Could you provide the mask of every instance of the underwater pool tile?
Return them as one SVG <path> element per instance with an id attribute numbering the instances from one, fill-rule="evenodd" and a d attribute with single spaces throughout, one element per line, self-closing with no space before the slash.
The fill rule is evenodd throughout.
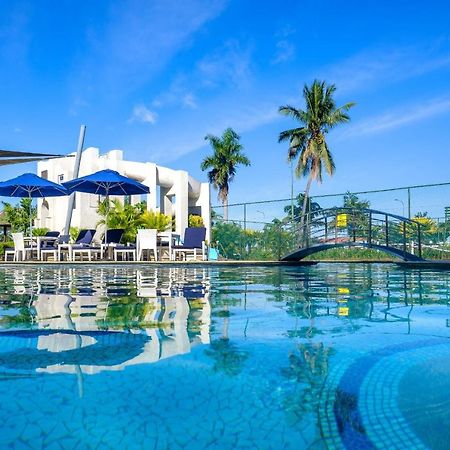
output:
<path id="1" fill-rule="evenodd" d="M 0 365 L 11 374 L 0 383 L 5 419 L 26 417 L 25 426 L 7 427 L 8 439 L 21 434 L 28 423 L 42 428 L 43 445 L 52 445 L 50 435 L 59 435 L 66 448 L 76 443 L 79 448 L 206 448 L 220 448 L 221 443 L 234 448 L 298 448 L 299 443 L 304 446 L 341 448 L 361 442 L 357 434 L 346 440 L 336 422 L 348 431 L 355 425 L 363 425 L 370 442 L 393 448 L 401 439 L 411 447 L 419 445 L 415 432 L 403 419 L 404 410 L 397 407 L 397 381 L 409 364 L 419 359 L 420 341 L 433 335 L 448 339 L 450 332 L 441 317 L 448 316 L 449 278 L 442 274 L 421 272 L 419 284 L 417 271 L 406 272 L 391 266 L 341 265 L 336 279 L 336 266 L 321 265 L 310 268 L 222 268 L 196 269 L 102 266 L 85 273 L 79 268 L 63 268 L 31 268 L 25 271 L 11 264 L 0 280 L 0 288 L 12 293 L 19 274 L 26 282 L 26 288 L 21 309 L 15 306 L 15 325 L 6 329 L 1 309 L 10 314 L 7 302 L 0 309 L 0 344 Z M 339 317 L 334 292 L 340 287 L 351 286 L 348 317 Z M 137 296 L 142 276 L 156 275 L 157 299 Z M 408 314 L 401 305 L 406 298 L 411 299 L 411 289 L 423 291 L 422 304 L 417 300 Z M 194 301 L 181 295 L 185 283 L 203 298 Z M 11 350 L 25 347 L 34 352 L 30 360 Z M 337 419 L 335 405 L 341 400 L 339 391 L 356 403 L 341 403 Z M 67 327 L 70 322 L 73 330 L 51 335 L 55 326 Z M 35 280 L 43 278 L 51 280 L 40 292 Z M 89 315 L 80 315 L 84 301 L 89 308 Z M 383 370 L 383 364 L 393 358 L 393 364 Z M 58 301 L 71 306 L 58 309 Z M 441 359 L 448 358 L 448 352 L 442 352 Z M 66 288 L 71 278 L 74 288 Z M 353 366 L 350 377 L 346 373 Z"/>

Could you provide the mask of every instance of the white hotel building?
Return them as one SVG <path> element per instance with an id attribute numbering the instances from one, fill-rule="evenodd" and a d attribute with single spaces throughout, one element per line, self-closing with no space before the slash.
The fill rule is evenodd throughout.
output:
<path id="1" fill-rule="evenodd" d="M 146 200 L 148 210 L 160 211 L 165 214 L 175 216 L 176 232 L 182 236 L 188 224 L 188 215 L 196 214 L 202 217 L 207 229 L 206 239 L 210 240 L 211 207 L 210 202 L 210 188 L 209 183 L 201 183 L 190 176 L 187 171 L 170 169 L 150 162 L 137 162 L 124 160 L 122 150 L 113 150 L 101 155 L 98 148 L 90 147 L 83 151 L 79 172 L 80 177 L 105 169 L 115 170 L 121 174 L 143 183 L 149 187 L 150 193 L 144 196 L 131 196 L 130 203 L 136 203 L 142 200 Z M 62 232 L 64 228 L 68 206 L 68 197 L 51 197 L 38 200 L 36 226 Z M 92 194 L 76 193 L 75 203 L 72 217 L 71 226 L 80 228 L 95 228 L 100 218 L 97 212 L 99 197 Z M 61 183 L 73 179 L 75 158 L 69 155 L 68 157 L 39 161 L 37 165 L 37 174 L 54 182 Z M 110 197 L 114 198 L 123 199 L 123 197 Z"/>

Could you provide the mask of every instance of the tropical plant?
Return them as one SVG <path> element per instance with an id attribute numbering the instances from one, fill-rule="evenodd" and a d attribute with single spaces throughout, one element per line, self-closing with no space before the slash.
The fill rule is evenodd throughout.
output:
<path id="1" fill-rule="evenodd" d="M 79 234 L 80 230 L 80 228 L 76 227 L 70 227 L 69 231 L 70 239 L 71 242 L 75 242 Z"/>
<path id="2" fill-rule="evenodd" d="M 242 259 L 242 255 L 245 247 L 245 237 L 242 228 L 237 224 L 230 222 L 218 222 L 212 227 L 212 242 L 219 250 L 222 256 L 228 259 Z"/>
<path id="3" fill-rule="evenodd" d="M 289 141 L 288 161 L 298 158 L 295 171 L 297 177 L 308 176 L 303 204 L 301 220 L 301 229 L 303 225 L 311 183 L 315 180 L 320 183 L 323 175 L 323 167 L 330 176 L 335 172 L 335 166 L 333 158 L 325 138 L 326 134 L 337 125 L 348 122 L 350 118 L 347 112 L 355 103 L 347 103 L 337 108 L 333 95 L 336 90 L 335 85 L 328 85 L 323 81 L 315 80 L 311 86 L 304 85 L 303 96 L 306 103 L 306 109 L 302 110 L 288 105 L 281 106 L 278 112 L 299 122 L 302 126 L 282 131 L 279 136 L 278 142 Z"/>
<path id="4" fill-rule="evenodd" d="M 194 214 L 190 214 L 189 217 L 188 224 L 189 222 L 189 227 L 204 227 L 204 222 L 202 217 L 198 215 Z"/>
<path id="5" fill-rule="evenodd" d="M 350 215 L 348 215 L 349 220 L 347 227 L 349 233 L 362 232 L 368 229 L 368 214 L 362 211 L 370 208 L 370 200 L 364 200 L 359 198 L 358 195 L 348 191 L 344 196 L 343 207 L 345 208 L 349 208 L 352 210 Z M 377 227 L 375 226 L 372 231 L 377 233 Z M 345 214 L 347 210 L 344 210 L 343 213 Z"/>
<path id="6" fill-rule="evenodd" d="M 32 231 L 33 236 L 45 236 L 49 229 L 44 227 L 45 228 L 36 228 L 34 227 Z"/>
<path id="7" fill-rule="evenodd" d="M 211 144 L 214 151 L 212 155 L 205 158 L 201 164 L 201 169 L 204 171 L 209 169 L 208 174 L 209 182 L 213 184 L 214 188 L 218 190 L 218 199 L 222 202 L 224 209 L 224 220 L 228 221 L 228 203 L 229 183 L 233 180 L 236 173 L 236 169 L 238 165 L 250 166 L 250 160 L 242 152 L 243 147 L 240 141 L 240 136 L 231 128 L 227 128 L 220 137 L 209 134 L 204 138 Z"/>
<path id="8" fill-rule="evenodd" d="M 368 200 L 363 200 L 358 197 L 358 195 L 347 191 L 344 195 L 344 200 L 343 204 L 344 208 L 361 209 L 369 209 L 370 207 L 370 201 Z"/>
<path id="9" fill-rule="evenodd" d="M 420 225 L 421 231 L 426 239 L 430 240 L 434 240 L 433 237 L 437 234 L 438 230 L 438 226 L 435 220 L 429 217 L 427 212 L 418 212 L 412 220 Z"/>
<path id="10" fill-rule="evenodd" d="M 22 198 L 17 205 L 12 205 L 7 202 L 3 202 L 4 207 L 3 211 L 6 222 L 10 224 L 13 232 L 22 232 L 27 235 L 30 231 L 30 223 L 36 218 L 37 214 L 37 208 L 32 205 L 32 199 L 26 198 Z"/>
<path id="11" fill-rule="evenodd" d="M 97 211 L 99 215 L 103 217 L 98 223 L 99 224 L 106 225 L 108 229 L 125 229 L 122 239 L 123 243 L 134 242 L 137 234 L 137 229 L 142 226 L 142 216 L 145 206 L 142 202 L 134 205 L 126 203 L 125 204 L 116 199 L 111 201 L 112 207 L 110 206 L 109 201 L 105 199 L 99 203 Z"/>
<path id="12" fill-rule="evenodd" d="M 151 211 L 145 210 L 140 217 L 141 225 L 144 228 L 156 229 L 161 232 L 171 228 L 172 221 L 172 217 L 157 211 Z"/>
<path id="13" fill-rule="evenodd" d="M 294 221 L 300 219 L 302 212 L 303 206 L 305 199 L 305 194 L 299 193 L 295 199 L 294 205 L 288 205 L 284 207 L 284 212 L 289 216 L 285 219 L 292 219 L 291 215 L 293 214 Z M 311 214 L 311 219 L 322 209 L 318 202 L 313 201 L 309 197 L 305 211 L 306 214 Z"/>
<path id="14" fill-rule="evenodd" d="M 143 201 L 133 205 L 128 203 L 124 203 L 116 199 L 111 201 L 112 206 L 108 204 L 106 199 L 99 203 L 97 211 L 102 218 L 97 224 L 107 225 L 108 229 L 125 229 L 122 239 L 124 243 L 135 241 L 138 228 L 147 228 L 156 229 L 159 231 L 165 231 L 171 228 L 173 220 L 171 216 L 166 215 L 157 211 L 149 211 L 145 209 L 146 205 Z"/>

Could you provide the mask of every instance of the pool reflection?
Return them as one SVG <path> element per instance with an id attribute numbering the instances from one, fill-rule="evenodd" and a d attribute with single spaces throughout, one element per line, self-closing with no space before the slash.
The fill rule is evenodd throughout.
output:
<path id="1" fill-rule="evenodd" d="M 2 293 L 0 325 L 3 329 L 1 333 L 0 364 L 3 368 L 16 371 L 30 371 L 54 373 L 79 373 L 92 374 L 107 370 L 121 370 L 130 365 L 153 363 L 163 359 L 190 352 L 191 348 L 197 345 L 209 343 L 210 321 L 209 286 L 205 270 L 189 270 L 174 268 L 161 274 L 157 269 L 126 270 L 119 268 L 97 268 L 93 269 L 61 268 L 57 270 L 35 269 L 30 274 L 30 270 L 19 267 L 2 272 L 0 289 Z"/>

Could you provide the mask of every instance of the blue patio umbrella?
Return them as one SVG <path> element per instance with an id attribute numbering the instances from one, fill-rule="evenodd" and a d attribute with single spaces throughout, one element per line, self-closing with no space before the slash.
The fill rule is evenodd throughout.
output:
<path id="1" fill-rule="evenodd" d="M 3 182 L 0 182 L 0 196 L 27 198 L 31 199 L 36 198 L 51 197 L 68 195 L 69 193 L 65 187 L 61 185 L 40 177 L 32 173 L 26 173 L 24 174 Z M 30 236 L 31 238 L 32 230 L 31 204 L 30 207 Z"/>
<path id="2" fill-rule="evenodd" d="M 130 178 L 124 176 L 113 170 L 105 169 L 92 174 L 62 183 L 70 193 L 77 192 L 90 193 L 105 196 L 108 202 L 106 222 L 106 229 L 107 225 L 109 208 L 109 195 L 132 195 L 145 194 L 149 193 L 149 187 Z"/>

